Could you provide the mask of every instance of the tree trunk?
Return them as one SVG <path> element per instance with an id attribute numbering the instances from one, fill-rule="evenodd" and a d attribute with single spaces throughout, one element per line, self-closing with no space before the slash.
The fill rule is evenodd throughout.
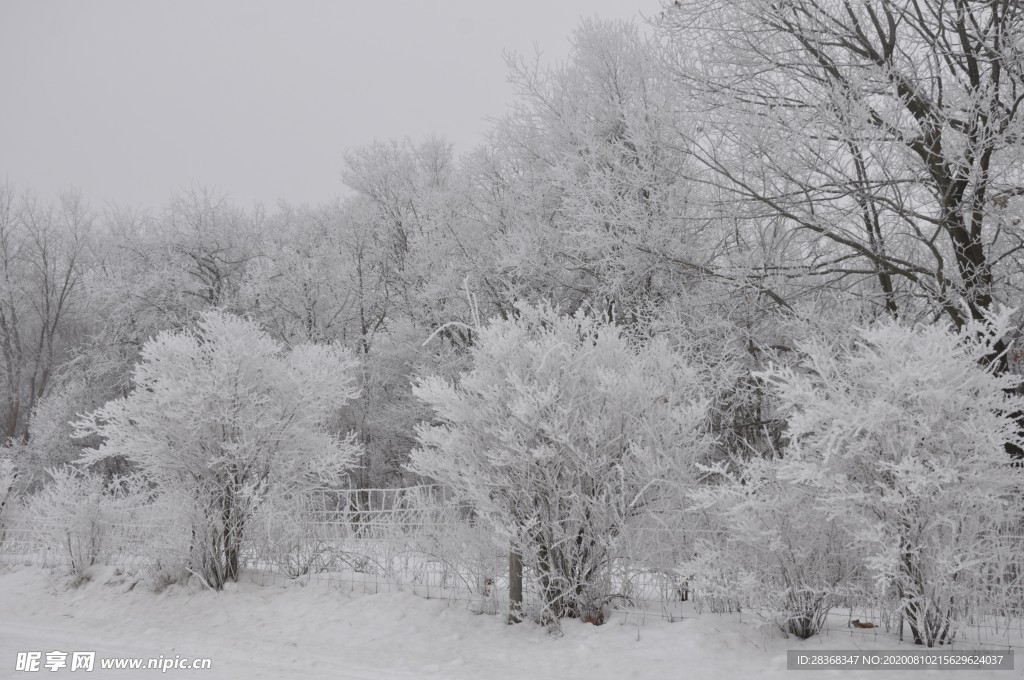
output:
<path id="1" fill-rule="evenodd" d="M 523 618 L 522 610 L 523 602 L 523 583 L 522 579 L 523 573 L 522 555 L 512 546 L 509 553 L 509 609 L 508 624 L 519 623 Z"/>

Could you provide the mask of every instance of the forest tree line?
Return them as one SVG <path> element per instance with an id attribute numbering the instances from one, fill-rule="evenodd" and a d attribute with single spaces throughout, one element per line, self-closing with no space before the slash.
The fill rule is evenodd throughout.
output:
<path id="1" fill-rule="evenodd" d="M 58 435 L 71 415 L 123 392 L 140 344 L 160 330 L 186 327 L 204 309 L 219 308 L 252 317 L 282 342 L 341 342 L 363 358 L 363 396 L 344 418 L 370 448 L 363 484 L 394 484 L 419 411 L 408 395 L 409 376 L 420 366 L 452 371 L 474 338 L 468 330 L 471 294 L 484 317 L 509 315 L 517 301 L 550 301 L 568 315 L 582 307 L 638 334 L 667 334 L 679 343 L 703 346 L 708 361 L 744 369 L 724 370 L 717 400 L 720 431 L 744 440 L 772 425 L 748 376 L 813 328 L 842 332 L 887 315 L 908 324 L 944 318 L 957 328 L 1000 304 L 1015 307 L 1019 298 L 1024 197 L 1021 102 L 1024 97 L 1021 9 L 1014 2 L 885 2 L 850 9 L 842 3 L 692 2 L 668 4 L 650 26 L 586 20 L 572 36 L 572 53 L 562 64 L 510 56 L 509 76 L 518 97 L 478 149 L 458 156 L 443 139 L 378 141 L 346 153 L 341 174 L 345 197 L 318 205 L 243 208 L 201 184 L 174 192 L 163 207 L 92 206 L 75 191 L 49 198 L 8 181 L 0 189 L 0 326 L 3 441 L 26 444 L 49 464 L 71 454 Z"/>
<path id="2" fill-rule="evenodd" d="M 1014 409 L 1019 311 L 1024 251 L 1024 8 L 1012 0 L 877 0 L 855 4 L 828 0 L 687 0 L 666 4 L 649 25 L 585 20 L 572 36 L 572 52 L 561 64 L 512 55 L 507 62 L 517 98 L 477 149 L 458 155 L 444 139 L 378 141 L 346 152 L 341 172 L 346 194 L 324 204 L 245 208 L 201 184 L 174 192 L 162 208 L 92 207 L 74 191 L 49 200 L 10 182 L 0 186 L 0 332 L 3 441 L 24 492 L 44 484 L 46 468 L 77 460 L 99 437 L 71 439 L 75 417 L 128 394 L 141 348 L 160 332 L 190 329 L 212 309 L 249 319 L 284 347 L 334 343 L 358 356 L 359 392 L 331 417 L 335 433 L 354 432 L 361 449 L 349 482 L 359 488 L 397 487 L 434 470 L 414 448 L 443 438 L 424 429 L 452 396 L 424 376 L 453 380 L 482 371 L 481 318 L 512 328 L 539 314 L 538 328 L 559 328 L 556 316 L 609 326 L 631 343 L 686 358 L 686 386 L 697 380 L 705 409 L 702 464 L 755 489 L 764 470 L 729 468 L 729 461 L 773 460 L 782 451 L 794 452 L 843 418 L 828 389 L 846 389 L 849 409 L 879 415 L 862 397 L 886 371 L 929 370 L 948 382 L 917 383 L 934 415 L 959 404 L 969 424 L 955 436 L 1003 436 L 998 445 L 1016 453 L 1020 438 L 971 408 Z M 927 400 L 957 382 L 979 385 L 974 402 Z M 872 439 L 866 425 L 819 440 L 821 448 Z M 108 476 L 127 472 L 125 460 L 115 457 L 96 462 Z M 949 360 L 937 364 L 912 349 L 916 343 Z M 991 379 L 964 374 L 964 356 Z M 771 472 L 807 483 L 795 469 Z"/>

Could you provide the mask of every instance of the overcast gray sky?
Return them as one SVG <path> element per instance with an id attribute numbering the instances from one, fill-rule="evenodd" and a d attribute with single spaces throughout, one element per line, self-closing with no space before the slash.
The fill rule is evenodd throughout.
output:
<path id="1" fill-rule="evenodd" d="M 627 19 L 657 12 L 658 0 L 518 0 L 514 2 L 377 0 L 352 1 L 150 0 L 0 0 L 0 176 L 46 195 L 74 185 L 95 205 L 107 201 L 160 206 L 172 190 L 197 182 L 220 188 L 241 204 L 285 200 L 315 203 L 341 192 L 339 173 L 343 149 L 390 137 L 420 138 L 435 132 L 456 143 L 457 151 L 469 150 L 483 139 L 487 117 L 501 115 L 511 97 L 502 50 L 532 53 L 534 43 L 552 60 L 565 58 L 572 30 L 583 15 Z"/>

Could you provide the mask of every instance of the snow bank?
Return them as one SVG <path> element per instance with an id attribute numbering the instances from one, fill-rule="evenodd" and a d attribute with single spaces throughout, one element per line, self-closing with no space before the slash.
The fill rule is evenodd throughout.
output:
<path id="1" fill-rule="evenodd" d="M 223 678 L 386 679 L 413 678 L 571 680 L 690 678 L 746 678 L 841 677 L 847 680 L 928 677 L 935 673 L 853 671 L 802 674 L 786 670 L 786 649 L 894 648 L 891 640 L 839 635 L 802 641 L 781 639 L 770 630 L 747 625 L 732 617 L 705 615 L 671 623 L 660 618 L 618 613 L 601 628 L 571 620 L 564 623 L 561 637 L 533 624 L 505 625 L 501 617 L 473 614 L 460 603 L 425 599 L 401 592 L 366 595 L 340 591 L 326 583 L 230 584 L 224 592 L 214 593 L 189 585 L 174 585 L 157 594 L 145 583 L 110 568 L 92 568 L 86 581 L 77 584 L 65 575 L 34 567 L 0 568 L 0 677 L 33 677 L 13 670 L 17 651 L 96 651 L 99 657 L 209 657 L 214 661 L 212 670 L 160 671 L 94 670 L 87 678 L 190 677 L 211 680 Z M 943 680 L 976 677 L 979 673 L 941 672 Z M 40 671 L 46 677 L 78 677 L 66 669 L 55 672 Z M 1020 677 L 1019 670 L 999 677 Z"/>

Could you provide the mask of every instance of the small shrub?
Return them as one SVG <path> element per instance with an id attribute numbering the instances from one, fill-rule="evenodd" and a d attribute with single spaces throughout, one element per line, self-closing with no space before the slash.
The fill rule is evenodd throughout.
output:
<path id="1" fill-rule="evenodd" d="M 25 500 L 26 519 L 29 523 L 45 531 L 54 545 L 63 553 L 73 573 L 80 575 L 97 561 L 106 548 L 110 518 L 109 513 L 113 505 L 113 497 L 108 487 L 100 477 L 86 473 L 70 466 L 48 469 L 49 481 L 37 492 Z"/>

